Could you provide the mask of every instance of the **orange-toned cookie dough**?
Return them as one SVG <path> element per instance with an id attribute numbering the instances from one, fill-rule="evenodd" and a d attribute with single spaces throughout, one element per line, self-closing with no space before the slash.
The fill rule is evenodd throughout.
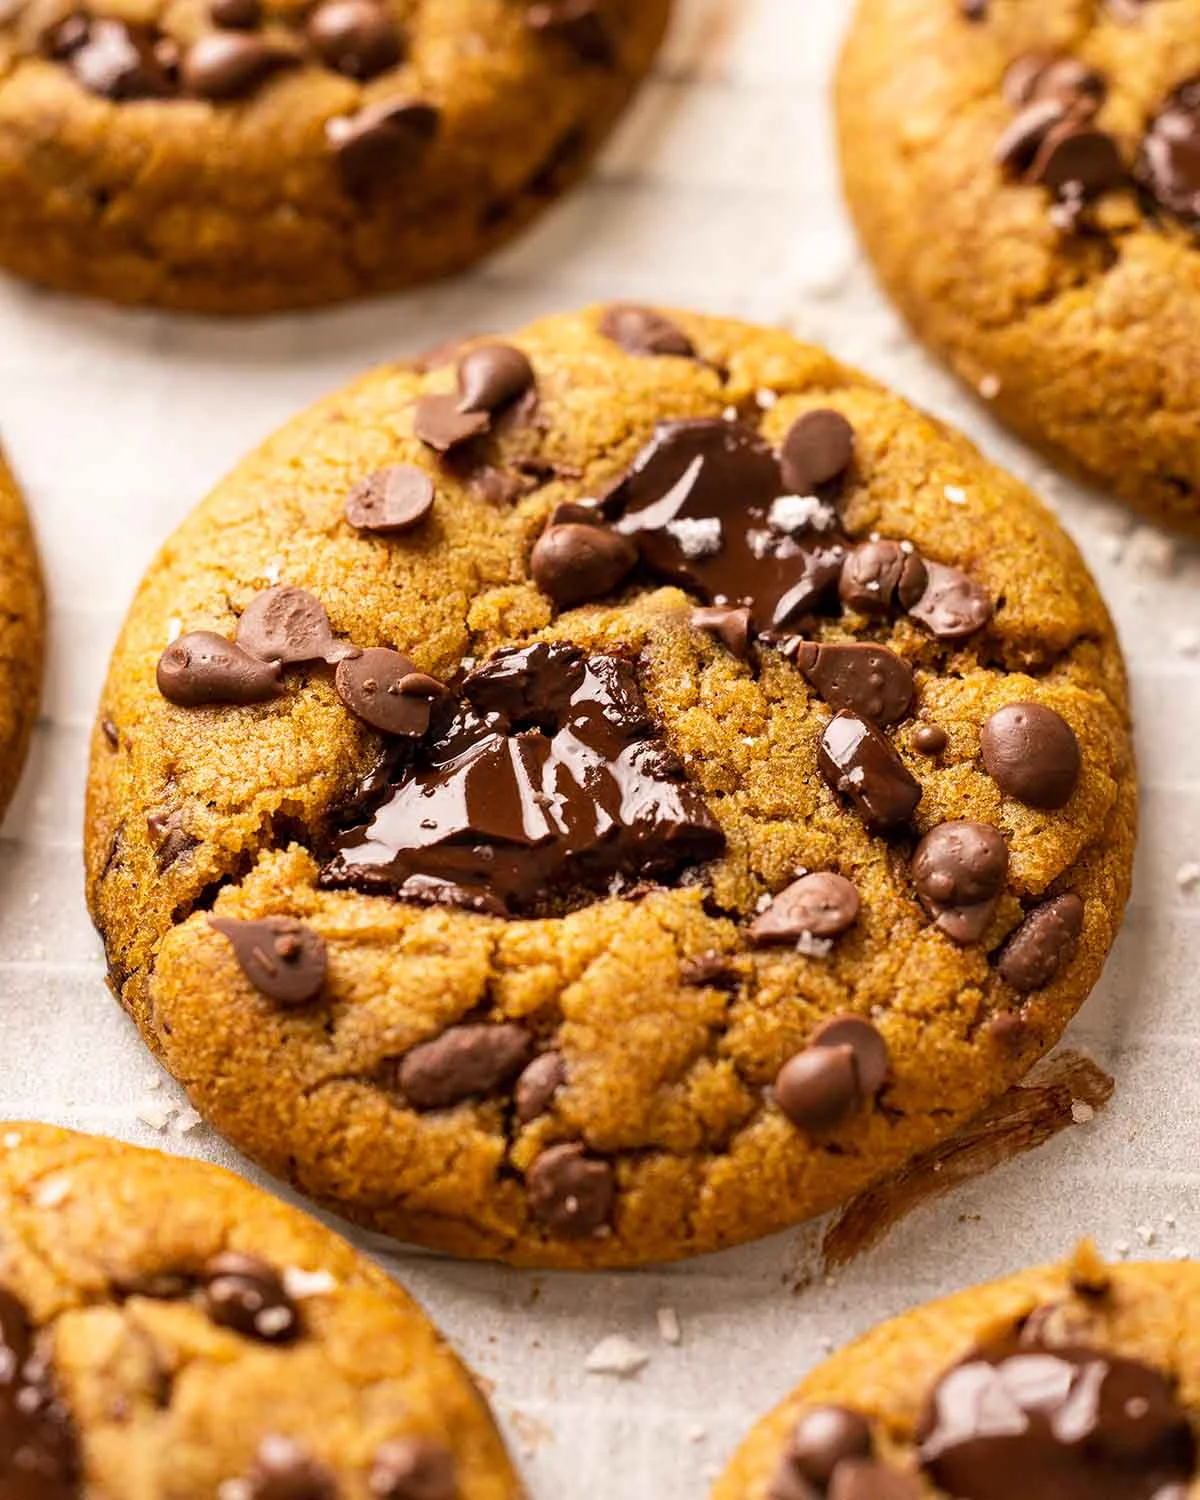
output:
<path id="1" fill-rule="evenodd" d="M 25 507 L 13 477 L 0 451 L 0 814 L 7 807 L 21 772 L 40 703 L 45 628 L 43 587 L 35 542 Z"/>

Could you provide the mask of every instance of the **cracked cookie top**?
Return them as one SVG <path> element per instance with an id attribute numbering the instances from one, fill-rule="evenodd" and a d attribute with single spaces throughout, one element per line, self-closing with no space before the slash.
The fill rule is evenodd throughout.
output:
<path id="1" fill-rule="evenodd" d="M 1190 532 L 1200 532 L 1200 463 L 1194 437 L 1200 414 L 1200 379 L 1191 352 L 1200 336 L 1200 0 L 1053 0 L 1042 6 L 999 0 L 862 0 L 841 67 L 838 102 L 843 168 L 852 209 L 883 279 L 915 327 L 1007 422 L 1069 465 L 1153 515 Z"/>
<path id="2" fill-rule="evenodd" d="M 516 231 L 580 175 L 652 60 L 667 21 L 668 0 L 226 0 L 6 0 L 0 14 L 0 265 L 39 282 L 114 299 L 213 312 L 262 312 L 393 289 L 462 268 Z"/>
<path id="3" fill-rule="evenodd" d="M 778 1229 L 832 1205 L 945 1136 L 1016 1079 L 1054 1039 L 1097 978 L 1128 892 L 1136 799 L 1121 660 L 1106 613 L 1072 544 L 1034 498 L 957 436 L 817 350 L 747 325 L 626 307 L 595 309 L 377 372 L 304 414 L 242 465 L 179 529 L 147 576 L 115 652 L 94 742 L 87 829 L 89 896 L 120 999 L 205 1116 L 269 1168 L 364 1223 L 458 1253 L 553 1265 L 627 1264 L 706 1251 Z"/>
<path id="4" fill-rule="evenodd" d="M 1018 1493 L 1040 1500 L 1185 1500 L 1197 1483 L 1197 1368 L 1190 1310 L 1200 1281 L 1195 1266 L 1156 1264 L 1105 1266 L 1086 1241 L 1066 1266 L 1030 1271 L 958 1294 L 885 1323 L 823 1364 L 750 1435 L 713 1492 L 714 1500 L 1008 1500 Z"/>
<path id="5" fill-rule="evenodd" d="M 0 1125 L 0 1490 L 8 1500 L 53 1500 L 129 1494 L 132 1486 L 147 1500 L 513 1500 L 523 1494 L 481 1395 L 425 1316 L 386 1275 L 325 1228 L 219 1169 L 41 1125 Z"/>

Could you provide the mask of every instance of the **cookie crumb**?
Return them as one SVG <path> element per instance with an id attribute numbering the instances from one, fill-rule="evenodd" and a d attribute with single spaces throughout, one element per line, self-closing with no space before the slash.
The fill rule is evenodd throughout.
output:
<path id="1" fill-rule="evenodd" d="M 1091 1122 L 1095 1116 L 1095 1108 L 1083 1100 L 1072 1100 L 1071 1113 L 1073 1122 L 1078 1125 Z"/>
<path id="2" fill-rule="evenodd" d="M 175 1135 L 187 1135 L 200 1127 L 203 1122 L 199 1113 L 189 1105 L 178 1109 L 171 1127 Z"/>
<path id="3" fill-rule="evenodd" d="M 591 1374 L 610 1375 L 627 1379 L 635 1376 L 649 1363 L 649 1355 L 623 1335 L 610 1335 L 599 1342 L 590 1352 L 585 1361 L 585 1370 Z"/>
<path id="4" fill-rule="evenodd" d="M 682 1331 L 680 1321 L 675 1310 L 668 1306 L 661 1306 L 656 1311 L 656 1319 L 660 1336 L 664 1342 L 670 1345 L 677 1346 L 682 1342 Z"/>
<path id="5" fill-rule="evenodd" d="M 1175 878 L 1177 885 L 1181 891 L 1190 892 L 1200 883 L 1200 863 L 1188 861 L 1182 864 L 1177 869 Z"/>
<path id="6" fill-rule="evenodd" d="M 176 1112 L 174 1106 L 160 1098 L 147 1096 L 141 1099 L 135 1109 L 136 1117 L 149 1128 L 161 1133 L 166 1130 Z"/>

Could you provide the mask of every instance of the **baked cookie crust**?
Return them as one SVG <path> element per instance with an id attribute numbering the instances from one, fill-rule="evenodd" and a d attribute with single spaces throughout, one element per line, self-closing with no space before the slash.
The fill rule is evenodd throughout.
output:
<path id="1" fill-rule="evenodd" d="M 0 450 L 0 814 L 6 809 L 19 779 L 40 705 L 45 627 L 45 601 L 36 545 L 23 500 L 3 454 Z"/>

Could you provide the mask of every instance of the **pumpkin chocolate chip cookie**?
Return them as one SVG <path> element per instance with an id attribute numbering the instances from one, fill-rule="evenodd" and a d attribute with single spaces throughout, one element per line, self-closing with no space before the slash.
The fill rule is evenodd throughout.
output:
<path id="1" fill-rule="evenodd" d="M 1200 536 L 1200 365 L 1194 353 L 1200 341 L 1200 0 L 899 0 L 860 0 L 839 76 L 837 98 L 844 178 L 851 208 L 882 280 L 916 330 L 1022 435 L 1156 519 Z"/>
<path id="2" fill-rule="evenodd" d="M 23 501 L 3 455 L 0 451 L 0 814 L 7 807 L 20 775 L 39 708 L 44 640 L 44 599 L 36 546 Z"/>
<path id="3" fill-rule="evenodd" d="M 1067 1265 L 1028 1271 L 934 1302 L 881 1325 L 822 1364 L 748 1438 L 713 1492 L 713 1500 L 1008 1500 L 1182 1500 L 1195 1492 L 1200 1421 L 1200 1351 L 1196 1347 L 1194 1307 L 1200 1288 L 1200 1268 L 1180 1263 L 1105 1266 L 1086 1241 Z"/>
<path id="4" fill-rule="evenodd" d="M 270 1169 L 364 1224 L 460 1254 L 564 1267 L 631 1264 L 709 1250 L 773 1231 L 833 1205 L 942 1138 L 1013 1082 L 1058 1035 L 1097 978 L 1127 898 L 1136 800 L 1121 659 L 1106 612 L 1071 542 L 1035 500 L 963 440 L 825 354 L 774 330 L 629 307 L 591 310 L 370 375 L 301 416 L 234 472 L 175 534 L 143 583 L 114 656 L 94 742 L 87 833 L 89 895 L 121 1000 L 203 1115 Z"/>
<path id="5" fill-rule="evenodd" d="M 523 1494 L 480 1393 L 424 1315 L 385 1274 L 324 1227 L 216 1168 L 46 1126 L 0 1125 L 0 1491 L 7 1500 L 55 1500 L 139 1496 L 141 1500 L 517 1500 Z"/>
<path id="6" fill-rule="evenodd" d="M 652 62 L 667 21 L 668 0 L 176 0 L 17 0 L 0 6 L 0 267 L 52 287 L 116 300 L 212 313 L 267 313 L 396 289 L 463 268 L 511 236 L 581 175 Z"/>

